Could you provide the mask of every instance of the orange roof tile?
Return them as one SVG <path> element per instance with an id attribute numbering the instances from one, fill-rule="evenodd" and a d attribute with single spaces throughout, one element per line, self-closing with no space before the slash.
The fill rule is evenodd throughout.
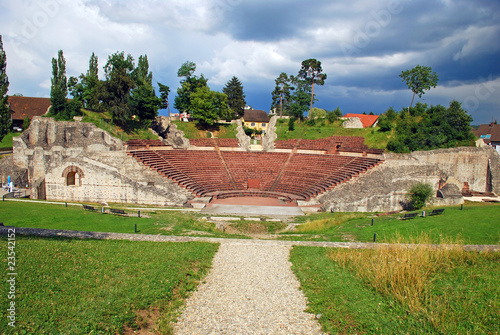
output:
<path id="1" fill-rule="evenodd" d="M 356 117 L 360 119 L 362 123 L 364 128 L 372 127 L 373 125 L 377 120 L 379 116 L 380 115 L 373 115 L 357 114 L 349 113 L 345 115 L 342 117 L 347 118 Z"/>

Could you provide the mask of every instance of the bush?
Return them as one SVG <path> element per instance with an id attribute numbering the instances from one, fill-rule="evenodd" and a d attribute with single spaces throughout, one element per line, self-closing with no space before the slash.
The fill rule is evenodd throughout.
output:
<path id="1" fill-rule="evenodd" d="M 416 210 L 420 209 L 425 206 L 430 199 L 433 193 L 433 189 L 431 185 L 427 183 L 417 183 L 410 188 L 407 194 L 408 203 L 412 209 Z"/>
<path id="2" fill-rule="evenodd" d="M 296 120 L 295 117 L 290 117 L 289 121 L 288 122 L 288 130 L 290 131 L 294 131 L 295 121 Z"/>

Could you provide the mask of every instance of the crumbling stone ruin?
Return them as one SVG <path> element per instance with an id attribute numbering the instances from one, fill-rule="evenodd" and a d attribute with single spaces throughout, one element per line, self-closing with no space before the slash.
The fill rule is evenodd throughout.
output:
<path id="1" fill-rule="evenodd" d="M 330 147 L 320 150 L 323 142 L 314 143 L 305 141 L 285 142 L 283 148 L 273 150 L 274 135 L 270 132 L 269 139 L 264 141 L 266 153 L 250 153 L 250 142 L 239 123 L 239 148 L 235 142 L 234 147 L 221 147 L 222 142 L 212 148 L 198 148 L 191 146 L 173 124 L 160 119 L 153 127 L 164 138 L 159 149 L 144 147 L 143 151 L 151 150 L 148 166 L 136 158 L 123 142 L 90 123 L 76 122 L 57 122 L 50 118 L 34 118 L 29 129 L 14 141 L 12 164 L 22 177 L 23 182 L 27 180 L 31 186 L 32 198 L 66 201 L 91 202 L 113 202 L 170 206 L 183 206 L 200 194 L 195 178 L 190 177 L 185 173 L 196 171 L 182 171 L 174 178 L 166 177 L 153 167 L 161 157 L 178 157 L 181 163 L 183 158 L 201 152 L 200 157 L 209 157 L 231 175 L 226 184 L 234 188 L 236 195 L 242 187 L 249 194 L 276 194 L 282 185 L 294 186 L 300 194 L 301 178 L 307 178 L 309 184 L 316 178 L 307 174 L 308 166 L 290 168 L 294 162 L 315 163 L 302 156 L 320 157 L 333 151 Z M 500 157 L 494 149 L 473 147 L 435 150 L 401 155 L 390 153 L 359 151 L 342 148 L 336 151 L 336 156 L 349 162 L 348 157 L 359 157 L 359 161 L 375 159 L 379 162 L 361 173 L 345 170 L 354 177 L 339 178 L 340 182 L 327 184 L 318 179 L 316 186 L 312 185 L 311 197 L 306 199 L 308 204 L 319 204 L 325 211 L 389 211 L 401 209 L 407 189 L 416 182 L 429 182 L 436 192 L 435 201 L 440 204 L 457 204 L 463 201 L 460 191 L 466 186 L 472 191 L 500 193 Z M 252 163 L 255 168 L 248 169 L 249 176 L 237 175 L 242 169 L 225 164 L 224 159 L 241 165 L 257 156 L 266 158 L 257 164 L 255 158 Z M 1 160 L 0 171 L 8 170 L 9 160 Z M 300 145 L 309 150 L 286 149 L 286 145 Z M 268 155 L 272 155 L 274 169 L 266 165 Z M 194 159 L 200 166 L 206 163 Z M 215 170 L 209 167 L 207 174 Z"/>

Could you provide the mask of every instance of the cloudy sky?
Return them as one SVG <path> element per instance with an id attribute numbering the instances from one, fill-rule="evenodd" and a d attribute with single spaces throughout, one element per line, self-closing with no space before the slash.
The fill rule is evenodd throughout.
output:
<path id="1" fill-rule="evenodd" d="M 314 58 L 322 61 L 324 73 L 329 75 L 325 85 L 316 89 L 318 100 L 314 106 L 331 110 L 339 106 L 344 113 L 381 113 L 391 106 L 398 110 L 410 103 L 412 94 L 398 76 L 404 70 L 410 69 L 418 64 L 430 67 L 439 74 L 439 84 L 419 100 L 432 105 L 447 105 L 454 99 L 460 101 L 478 124 L 500 119 L 500 0 L 354 0 L 346 1 L 324 0 L 120 0 L 0 0 L 0 29 L 8 59 L 7 70 L 10 82 L 9 94 L 21 93 L 25 96 L 49 97 L 50 92 L 51 60 L 61 48 L 66 58 L 68 78 L 86 72 L 91 52 L 98 54 L 101 75 L 108 56 L 121 50 L 137 59 L 147 53 L 154 80 L 172 87 L 171 101 L 180 82 L 175 74 L 182 63 L 189 59 L 197 64 L 197 74 L 204 74 L 213 90 L 220 90 L 234 75 L 242 81 L 248 102 L 253 108 L 269 110 L 275 78 L 282 72 L 296 75 L 303 59 Z"/>

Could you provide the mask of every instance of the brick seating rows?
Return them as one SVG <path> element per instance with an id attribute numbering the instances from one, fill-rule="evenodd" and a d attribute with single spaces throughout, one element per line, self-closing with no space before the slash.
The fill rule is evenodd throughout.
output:
<path id="1" fill-rule="evenodd" d="M 291 153 L 238 152 L 228 151 L 219 153 L 215 151 L 170 150 L 166 151 L 141 150 L 128 153 L 159 173 L 191 191 L 198 196 L 213 195 L 224 197 L 235 196 L 258 196 L 281 197 L 285 194 L 291 195 L 295 199 L 308 199 L 326 191 L 376 166 L 381 160 L 372 158 L 317 154 L 294 154 L 284 169 L 285 163 L 290 157 Z M 259 189 L 249 189 L 249 179 L 258 180 Z M 234 187 L 227 170 L 228 170 L 237 188 Z"/>
<path id="2" fill-rule="evenodd" d="M 126 142 L 127 147 L 128 145 L 128 150 L 138 150 L 146 148 L 163 146 L 167 145 L 160 140 L 151 140 L 137 139 L 133 139 Z"/>
<path id="3" fill-rule="evenodd" d="M 134 157 L 159 173 L 193 192 L 198 196 L 203 196 L 207 193 L 223 190 L 234 190 L 221 160 L 217 152 L 213 151 L 194 151 L 182 150 L 156 151 L 146 150 L 144 151 L 136 151 L 129 153 Z"/>
<path id="4" fill-rule="evenodd" d="M 238 188 L 244 190 L 249 188 L 248 179 L 253 179 L 260 180 L 260 189 L 265 190 L 269 190 L 276 179 L 284 164 L 289 157 L 289 153 L 248 152 L 221 152 L 229 170 Z"/>
<path id="5" fill-rule="evenodd" d="M 216 145 L 220 147 L 239 147 L 239 143 L 238 139 L 230 138 L 219 138 L 215 139 L 211 138 L 202 138 L 198 139 L 194 139 L 190 140 L 190 144 L 194 146 L 201 147 L 215 147 Z"/>
<path id="6" fill-rule="evenodd" d="M 203 147 L 215 147 L 216 143 L 215 143 L 214 139 L 210 138 L 200 138 L 198 139 L 192 139 L 191 138 L 190 143 L 192 146 Z"/>
<path id="7" fill-rule="evenodd" d="M 361 157 L 351 157 L 335 155 L 321 155 L 295 154 L 290 161 L 279 182 L 276 187 L 275 191 L 279 192 L 295 194 L 308 199 L 326 191 L 360 174 L 377 165 L 381 160 Z"/>

